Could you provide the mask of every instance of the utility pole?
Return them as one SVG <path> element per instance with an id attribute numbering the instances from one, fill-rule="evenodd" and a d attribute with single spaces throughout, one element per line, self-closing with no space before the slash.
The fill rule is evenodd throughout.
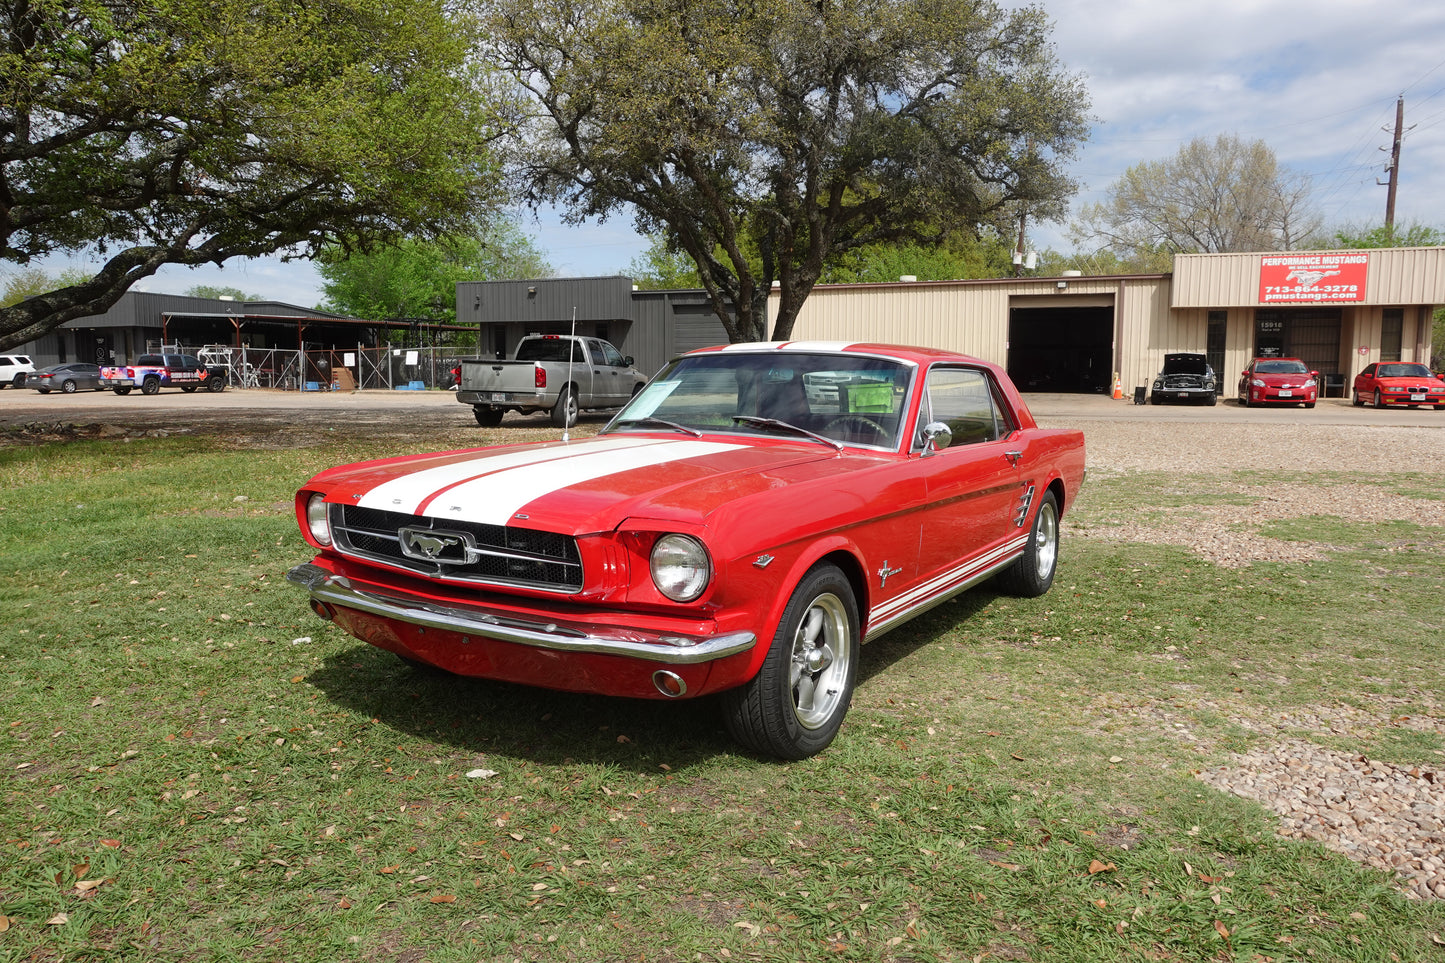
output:
<path id="1" fill-rule="evenodd" d="M 1397 101 L 1396 117 L 1391 152 L 1391 159 L 1388 169 L 1387 196 L 1385 220 L 1385 228 L 1388 233 L 1393 234 L 1393 229 L 1399 173 L 1400 152 L 1404 130 L 1404 102 L 1402 93 Z"/>

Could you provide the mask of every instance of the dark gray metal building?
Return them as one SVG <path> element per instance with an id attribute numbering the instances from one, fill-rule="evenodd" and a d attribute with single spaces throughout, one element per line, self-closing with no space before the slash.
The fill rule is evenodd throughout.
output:
<path id="1" fill-rule="evenodd" d="M 38 367 L 68 361 L 132 361 L 154 344 L 179 344 L 192 347 L 210 344 L 296 350 L 304 342 L 308 347 L 355 346 L 360 343 L 375 344 L 377 323 L 274 301 L 243 302 L 133 291 L 127 293 L 106 313 L 72 320 L 17 351 L 31 355 Z"/>
<path id="2" fill-rule="evenodd" d="M 479 354 L 508 358 L 521 338 L 528 334 L 565 334 L 572 331 L 611 342 L 645 374 L 651 375 L 677 354 L 700 347 L 726 343 L 728 337 L 703 290 L 636 291 L 630 278 L 623 276 L 587 278 L 557 278 L 515 281 L 463 282 L 457 285 L 457 322 L 479 326 Z"/>

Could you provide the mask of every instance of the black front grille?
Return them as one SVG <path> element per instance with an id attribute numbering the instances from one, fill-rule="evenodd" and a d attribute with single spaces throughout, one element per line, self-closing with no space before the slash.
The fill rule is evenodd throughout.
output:
<path id="1" fill-rule="evenodd" d="M 583 583 L 582 567 L 575 539 L 553 533 L 496 525 L 446 520 L 348 505 L 332 505 L 330 515 L 335 548 L 342 554 L 387 562 L 429 577 L 493 584 L 506 584 L 568 592 L 580 591 Z M 436 557 L 427 557 L 427 548 L 435 549 Z"/>

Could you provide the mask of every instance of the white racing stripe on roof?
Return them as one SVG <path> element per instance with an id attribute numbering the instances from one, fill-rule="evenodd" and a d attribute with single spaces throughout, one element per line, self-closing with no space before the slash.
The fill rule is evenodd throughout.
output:
<path id="1" fill-rule="evenodd" d="M 499 471 L 531 465 L 543 464 L 578 456 L 578 447 L 561 445 L 548 448 L 534 448 L 502 454 L 480 456 L 411 473 L 383 483 L 366 493 L 357 503 L 362 507 L 381 510 L 415 513 L 426 499 L 447 488 Z M 617 450 L 669 444 L 667 439 L 619 436 L 585 443 L 587 452 L 608 452 Z"/>
<path id="2" fill-rule="evenodd" d="M 438 517 L 490 524 L 505 524 L 520 510 L 530 503 L 568 487 L 619 473 L 735 450 L 747 446 L 710 442 L 680 440 L 660 442 L 649 446 L 578 453 L 568 459 L 523 466 L 504 472 L 484 476 L 457 486 L 440 499 L 430 513 Z"/>

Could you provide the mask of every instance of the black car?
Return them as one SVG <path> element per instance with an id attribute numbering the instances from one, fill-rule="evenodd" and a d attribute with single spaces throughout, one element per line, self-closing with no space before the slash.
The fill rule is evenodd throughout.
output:
<path id="1" fill-rule="evenodd" d="M 1164 367 L 1153 382 L 1150 398 L 1152 404 L 1158 405 L 1170 401 L 1183 401 L 1202 402 L 1212 406 L 1217 403 L 1218 386 L 1216 377 L 1204 354 L 1186 353 L 1165 354 Z"/>

